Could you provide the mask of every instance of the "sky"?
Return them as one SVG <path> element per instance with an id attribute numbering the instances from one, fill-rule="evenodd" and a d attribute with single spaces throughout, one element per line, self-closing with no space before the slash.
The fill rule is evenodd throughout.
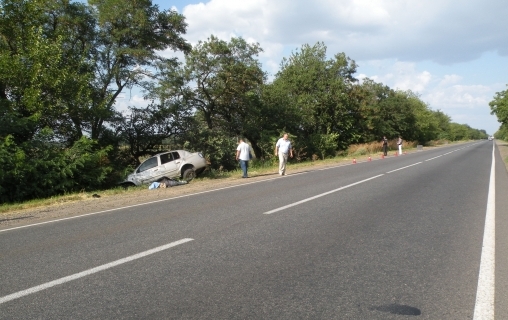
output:
<path id="1" fill-rule="evenodd" d="M 325 44 L 330 58 L 337 53 L 343 52 L 358 64 L 356 77 L 360 79 L 369 78 L 395 89 L 414 91 L 433 110 L 440 110 L 450 116 L 453 122 L 469 125 L 473 128 L 486 130 L 488 134 L 495 134 L 500 125 L 495 116 L 490 114 L 489 104 L 497 92 L 508 89 L 508 6 L 505 0 L 280 0 L 213 0 L 200 2 L 196 0 L 153 0 L 162 9 L 174 9 L 185 16 L 188 27 L 184 38 L 192 44 L 207 40 L 212 34 L 224 40 L 229 40 L 233 37 L 241 37 L 250 42 L 260 44 L 264 51 L 258 58 L 270 78 L 276 74 L 283 57 L 287 57 L 305 44 L 313 45 L 319 41 Z M 124 103 L 131 105 L 142 104 L 143 98 L 136 93 L 124 96 Z M 174 53 L 164 52 L 168 56 Z"/>

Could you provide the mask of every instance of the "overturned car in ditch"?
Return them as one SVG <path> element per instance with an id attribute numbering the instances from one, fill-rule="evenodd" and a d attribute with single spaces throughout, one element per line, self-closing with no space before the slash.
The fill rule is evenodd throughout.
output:
<path id="1" fill-rule="evenodd" d="M 170 179 L 181 179 L 187 181 L 191 180 L 206 169 L 206 160 L 203 154 L 199 152 L 192 153 L 184 150 L 174 150 L 157 154 L 147 159 L 136 168 L 133 173 L 128 175 L 126 179 L 120 183 L 124 186 L 134 185 L 138 186 L 144 184 L 148 184 L 160 181 L 165 178 Z"/>

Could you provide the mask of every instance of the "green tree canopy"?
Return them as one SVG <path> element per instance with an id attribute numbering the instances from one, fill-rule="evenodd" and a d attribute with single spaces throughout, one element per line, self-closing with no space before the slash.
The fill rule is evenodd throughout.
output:
<path id="1" fill-rule="evenodd" d="M 498 121 L 505 125 L 508 124 L 508 90 L 503 90 L 505 91 L 497 92 L 494 98 L 489 104 L 491 108 L 492 112 L 490 113 L 496 115 L 498 119 Z"/>
<path id="2" fill-rule="evenodd" d="M 327 56 L 327 47 L 322 43 L 318 43 L 313 46 L 303 45 L 300 50 L 295 52 L 288 58 L 284 58 L 281 64 L 281 68 L 271 86 L 278 88 L 271 91 L 282 93 L 279 100 L 294 115 L 291 120 L 297 120 L 284 126 L 300 139 L 306 141 L 310 152 L 316 152 L 323 153 L 317 141 L 324 141 L 315 135 L 334 135 L 335 144 L 338 149 L 344 149 L 359 137 L 359 132 L 354 126 L 358 106 L 355 100 L 351 98 L 350 94 L 356 81 L 354 74 L 356 70 L 356 63 L 343 53 L 337 54 L 330 60 Z M 330 141 L 331 136 L 324 140 Z"/>

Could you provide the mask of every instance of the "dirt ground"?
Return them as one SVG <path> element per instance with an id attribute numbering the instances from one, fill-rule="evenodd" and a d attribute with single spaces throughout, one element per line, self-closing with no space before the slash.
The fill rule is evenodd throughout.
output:
<path id="1" fill-rule="evenodd" d="M 122 194 L 107 196 L 101 195 L 97 198 L 89 198 L 78 201 L 10 212 L 0 214 L 0 229 L 10 228 L 28 224 L 39 223 L 59 218 L 66 218 L 91 213 L 111 210 L 122 207 L 130 206 L 157 201 L 163 201 L 169 199 L 193 194 L 201 192 L 209 192 L 215 189 L 231 187 L 237 185 L 263 180 L 278 178 L 277 172 L 259 175 L 255 172 L 250 172 L 251 178 L 245 180 L 239 177 L 210 180 L 201 180 L 191 181 L 190 184 L 163 189 L 149 190 L 137 190 Z M 312 166 L 296 169 L 289 165 L 288 170 L 288 175 L 300 172 L 312 170 L 324 167 L 350 164 L 351 160 L 345 160 L 334 164 L 322 164 L 315 162 Z M 496 141 L 502 156 L 508 169 L 508 142 Z"/>

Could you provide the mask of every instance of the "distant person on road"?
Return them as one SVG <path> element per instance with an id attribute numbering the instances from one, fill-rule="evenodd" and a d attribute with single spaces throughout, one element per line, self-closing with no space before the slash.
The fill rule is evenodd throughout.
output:
<path id="1" fill-rule="evenodd" d="M 240 138 L 238 142 L 239 143 L 236 150 L 236 160 L 240 162 L 240 166 L 243 172 L 243 174 L 242 178 L 248 178 L 247 172 L 248 170 L 248 163 L 250 159 L 250 146 L 246 143 L 244 142 L 243 138 Z"/>
<path id="2" fill-rule="evenodd" d="M 387 136 L 383 136 L 382 144 L 382 148 L 384 156 L 387 156 L 388 150 L 388 139 L 385 137 Z"/>
<path id="3" fill-rule="evenodd" d="M 402 136 L 399 136 L 397 144 L 398 144 L 399 154 L 400 155 L 402 155 L 402 145 L 403 141 L 401 137 Z"/>
<path id="4" fill-rule="evenodd" d="M 285 176 L 286 167 L 288 159 L 288 156 L 292 158 L 293 156 L 293 152 L 291 143 L 288 138 L 288 134 L 286 133 L 285 133 L 282 138 L 281 138 L 277 141 L 275 151 L 275 155 L 279 157 L 279 175 L 283 176 L 284 174 Z"/>

